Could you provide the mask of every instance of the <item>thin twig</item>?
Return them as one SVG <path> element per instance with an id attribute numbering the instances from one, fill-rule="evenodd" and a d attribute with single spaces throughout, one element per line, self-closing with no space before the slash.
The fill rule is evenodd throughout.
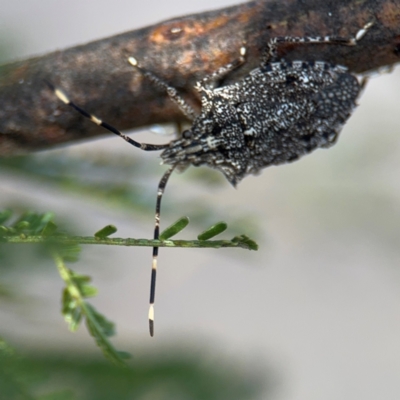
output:
<path id="1" fill-rule="evenodd" d="M 9 235 L 11 236 L 1 236 L 0 241 L 3 243 L 16 243 L 20 244 L 35 243 L 53 243 L 70 245 L 71 244 L 107 245 L 122 246 L 149 247 L 156 247 L 205 248 L 239 248 L 255 250 L 256 245 L 245 236 L 240 236 L 236 237 L 231 240 L 167 240 L 163 241 L 159 240 L 122 238 L 102 238 L 79 236 L 53 236 L 49 237 L 39 236 Z"/>

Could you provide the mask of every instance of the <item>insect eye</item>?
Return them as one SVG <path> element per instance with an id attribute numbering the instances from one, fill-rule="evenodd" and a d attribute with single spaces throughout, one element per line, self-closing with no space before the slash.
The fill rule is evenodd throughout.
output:
<path id="1" fill-rule="evenodd" d="M 182 132 L 182 138 L 187 139 L 191 138 L 192 134 L 190 130 L 186 130 Z"/>

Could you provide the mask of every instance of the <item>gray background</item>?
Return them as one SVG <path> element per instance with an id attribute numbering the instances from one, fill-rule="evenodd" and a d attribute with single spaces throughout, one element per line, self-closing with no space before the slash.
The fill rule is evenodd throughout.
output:
<path id="1" fill-rule="evenodd" d="M 157 289 L 156 338 L 147 338 L 147 308 L 151 249 L 86 249 L 77 270 L 90 273 L 101 293 L 93 302 L 117 323 L 118 335 L 115 342 L 119 347 L 136 352 L 138 347 L 154 354 L 171 343 L 182 342 L 201 351 L 202 346 L 213 346 L 249 368 L 271 366 L 281 378 L 273 399 L 302 400 L 398 399 L 400 391 L 400 183 L 400 148 L 398 139 L 400 92 L 400 74 L 398 69 L 390 73 L 375 74 L 360 100 L 360 106 L 344 129 L 337 145 L 328 151 L 320 150 L 294 164 L 266 170 L 258 177 L 247 177 L 235 191 L 227 184 L 212 190 L 172 177 L 169 189 L 189 202 L 194 196 L 222 210 L 226 221 L 236 215 L 252 215 L 261 222 L 260 251 L 251 253 L 237 250 L 161 250 L 160 269 Z M 117 0 L 110 1 L 0 0 L 0 37 L 3 42 L 16 42 L 14 58 L 35 55 L 148 25 L 167 18 L 229 5 L 230 1 L 172 1 L 148 0 L 144 2 Z M 16 345 L 37 348 L 94 349 L 91 340 L 83 329 L 74 336 L 68 332 L 59 312 L 58 298 L 62 284 L 56 274 L 48 272 L 35 276 L 24 294 L 30 306 L 4 307 L 0 310 L 1 332 Z M 74 208 L 76 221 L 84 220 L 95 229 L 109 222 L 118 224 L 120 236 L 151 237 L 152 221 L 134 220 L 123 213 L 72 195 L 68 197 L 47 184 L 38 191 L 34 184 L 0 172 L 1 197 L 0 206 L 14 199 L 29 199 L 37 209 L 60 211 Z M 154 156 L 143 155 L 112 138 L 66 148 L 66 152 L 107 151 L 112 155 L 128 151 L 134 157 L 147 157 L 148 163 L 155 163 Z M 162 221 L 165 225 L 183 214 L 185 210 L 176 210 Z"/>

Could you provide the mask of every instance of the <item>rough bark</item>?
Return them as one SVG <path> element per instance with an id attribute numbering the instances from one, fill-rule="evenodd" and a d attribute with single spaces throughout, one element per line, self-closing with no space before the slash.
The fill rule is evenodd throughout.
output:
<path id="1" fill-rule="evenodd" d="M 244 39 L 248 52 L 248 62 L 229 77 L 233 81 L 257 66 L 262 50 L 270 37 L 281 35 L 297 36 L 334 34 L 348 37 L 353 36 L 366 22 L 373 21 L 374 25 L 356 47 L 320 45 L 284 45 L 278 51 L 287 59 L 322 60 L 345 65 L 352 71 L 361 73 L 392 65 L 400 61 L 400 0 L 261 0 L 211 12 L 181 17 L 152 26 L 39 57 L 16 62 L 0 67 L 0 155 L 13 155 L 40 149 L 46 149 L 61 143 L 76 141 L 103 134 L 109 134 L 58 101 L 45 83 L 46 79 L 65 91 L 78 104 L 122 130 L 158 123 L 183 121 L 183 116 L 167 96 L 128 64 L 127 57 L 133 55 L 143 65 L 178 89 L 197 107 L 199 103 L 193 88 L 194 83 L 202 77 L 236 58 Z"/>

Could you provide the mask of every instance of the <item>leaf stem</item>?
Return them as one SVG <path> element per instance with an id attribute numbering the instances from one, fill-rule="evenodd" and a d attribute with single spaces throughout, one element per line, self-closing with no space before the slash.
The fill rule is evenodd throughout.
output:
<path id="1" fill-rule="evenodd" d="M 249 244 L 249 239 L 244 235 L 236 237 L 231 240 L 156 240 L 144 239 L 122 238 L 104 238 L 81 236 L 52 236 L 50 237 L 38 236 L 12 235 L 0 236 L 0 242 L 7 243 L 48 243 L 71 244 L 80 244 L 126 246 L 147 247 L 159 247 L 202 248 L 241 248 L 255 250 L 257 246 L 253 246 Z"/>
<path id="2" fill-rule="evenodd" d="M 54 250 L 51 253 L 61 277 L 64 281 L 67 289 L 70 295 L 76 302 L 78 307 L 80 307 L 82 314 L 85 316 L 88 329 L 91 334 L 95 339 L 97 344 L 100 348 L 105 356 L 115 364 L 119 366 L 127 366 L 120 352 L 114 348 L 108 339 L 103 329 L 98 322 L 98 316 L 92 306 L 84 300 L 84 298 L 77 284 L 75 283 L 72 271 L 66 266 L 63 259 L 58 252 Z"/>

